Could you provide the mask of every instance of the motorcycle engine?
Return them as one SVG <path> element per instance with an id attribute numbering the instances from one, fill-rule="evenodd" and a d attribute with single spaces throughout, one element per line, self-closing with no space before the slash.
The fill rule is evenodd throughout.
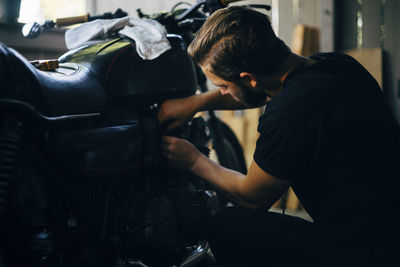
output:
<path id="1" fill-rule="evenodd" d="M 126 238 L 126 252 L 130 258 L 140 259 L 149 266 L 166 266 L 175 264 L 194 249 L 199 242 L 205 240 L 205 229 L 208 218 L 221 207 L 216 194 L 205 182 L 192 174 L 173 169 L 160 160 L 158 165 L 147 172 L 144 179 L 146 182 L 140 186 L 130 188 L 125 184 L 121 185 L 120 192 L 125 192 L 121 196 L 117 206 L 121 207 L 120 226 L 122 226 L 122 237 Z M 187 139 L 207 155 L 209 151 L 207 145 L 210 138 L 205 121 L 201 118 L 196 118 L 190 124 L 179 129 L 174 135 Z"/>

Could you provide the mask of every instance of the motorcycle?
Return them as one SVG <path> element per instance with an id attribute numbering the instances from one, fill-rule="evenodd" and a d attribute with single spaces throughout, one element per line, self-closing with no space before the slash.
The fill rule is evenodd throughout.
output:
<path id="1" fill-rule="evenodd" d="M 0 43 L 0 266 L 70 266 L 200 266 L 210 254 L 204 234 L 207 218 L 228 203 L 197 176 L 169 167 L 162 158 L 159 147 L 162 130 L 156 119 L 157 110 L 165 100 L 193 95 L 197 89 L 203 92 L 208 90 L 205 75 L 192 62 L 185 51 L 187 45 L 209 14 L 231 1 L 203 0 L 188 8 L 179 9 L 177 4 L 170 12 L 147 15 L 138 10 L 139 16 L 155 19 L 166 27 L 172 48 L 154 60 L 144 61 L 134 51 L 135 42 L 122 36 L 112 35 L 68 52 L 55 61 L 28 61 L 16 51 Z M 207 155 L 214 149 L 221 165 L 246 173 L 246 166 L 242 149 L 233 132 L 211 110 L 204 116 L 200 116 L 175 130 L 173 135 L 187 139 Z M 30 24 L 27 32 L 35 35 L 56 25 L 47 21 L 44 25 Z M 81 22 L 71 19 L 68 24 Z M 119 10 L 117 16 L 127 14 Z"/>

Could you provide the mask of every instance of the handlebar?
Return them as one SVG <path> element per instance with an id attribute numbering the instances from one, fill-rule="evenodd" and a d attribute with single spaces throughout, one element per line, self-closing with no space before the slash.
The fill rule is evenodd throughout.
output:
<path id="1" fill-rule="evenodd" d="M 205 10 L 211 13 L 212 13 L 218 9 L 228 6 L 231 3 L 238 2 L 244 0 L 199 0 L 197 3 L 183 13 L 176 17 L 176 21 L 178 22 L 183 20 L 187 18 L 191 15 L 195 13 L 201 6 L 203 6 Z M 271 7 L 268 5 L 261 5 L 252 4 L 248 5 L 248 6 L 256 8 L 262 8 L 268 10 L 270 10 Z"/>
<path id="2" fill-rule="evenodd" d="M 201 6 L 206 7 L 207 11 L 211 13 L 220 8 L 222 8 L 233 2 L 244 1 L 242 0 L 203 0 L 199 1 L 194 5 L 176 18 L 178 22 L 183 20 L 187 18 L 192 14 L 196 12 Z"/>
<path id="3" fill-rule="evenodd" d="M 50 20 L 46 20 L 44 24 L 40 24 L 36 22 L 28 23 L 23 26 L 22 31 L 24 37 L 29 38 L 36 38 L 45 30 L 51 29 L 57 27 L 62 27 L 90 21 L 97 19 L 107 19 L 120 18 L 129 15 L 120 9 L 117 9 L 114 14 L 107 12 L 102 15 L 94 16 L 90 16 L 88 13 L 84 15 L 80 16 L 71 17 L 59 18 L 54 21 Z"/>
<path id="4" fill-rule="evenodd" d="M 57 18 L 55 21 L 55 25 L 56 27 L 60 27 L 67 26 L 80 23 L 87 22 L 89 21 L 89 13 L 86 14 L 81 16 L 69 17 L 61 18 Z"/>
<path id="5" fill-rule="evenodd" d="M 231 3 L 240 1 L 244 1 L 242 0 L 220 0 L 221 4 L 225 5 L 226 6 Z"/>

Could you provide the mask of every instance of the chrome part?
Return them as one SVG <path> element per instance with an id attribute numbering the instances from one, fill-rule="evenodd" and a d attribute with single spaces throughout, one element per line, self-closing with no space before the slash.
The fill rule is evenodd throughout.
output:
<path id="1" fill-rule="evenodd" d="M 208 243 L 205 241 L 203 241 L 184 259 L 180 266 L 181 267 L 187 267 L 194 266 L 200 262 L 206 255 L 207 252 L 209 248 Z"/>

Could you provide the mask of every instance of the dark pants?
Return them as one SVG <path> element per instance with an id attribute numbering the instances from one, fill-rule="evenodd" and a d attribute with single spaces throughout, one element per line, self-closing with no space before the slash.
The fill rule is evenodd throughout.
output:
<path id="1" fill-rule="evenodd" d="M 212 251 L 219 265 L 233 267 L 237 266 L 246 267 L 271 266 L 308 266 L 328 267 L 388 266 L 398 266 L 400 249 L 399 242 L 400 238 L 397 221 L 382 226 L 369 228 L 352 243 L 348 245 L 337 245 L 332 241 L 337 239 L 337 234 L 318 231 L 314 224 L 300 218 L 276 213 L 257 211 L 235 207 L 221 209 L 210 221 L 208 229 L 208 240 Z"/>
<path id="2" fill-rule="evenodd" d="M 249 209 L 234 207 L 221 209 L 211 220 L 208 229 L 208 238 L 211 249 L 219 265 L 232 267 L 237 266 L 245 267 L 268 266 L 321 266 L 317 263 L 320 254 L 319 247 L 315 241 L 315 235 L 312 223 L 301 218 L 270 212 L 253 211 Z"/>

